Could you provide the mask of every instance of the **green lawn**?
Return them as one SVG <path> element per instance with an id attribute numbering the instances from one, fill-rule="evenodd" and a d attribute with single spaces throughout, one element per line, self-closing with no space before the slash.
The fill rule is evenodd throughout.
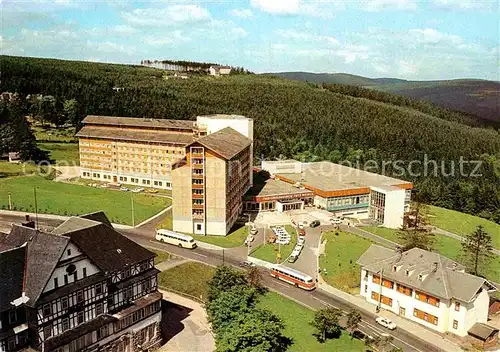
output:
<path id="1" fill-rule="evenodd" d="M 319 258 L 319 265 L 322 272 L 322 277 L 328 284 L 345 291 L 353 293 L 359 293 L 357 289 L 359 287 L 361 268 L 355 263 L 358 259 L 370 246 L 372 242 L 365 239 L 354 234 L 339 231 L 337 237 L 334 232 L 325 233 L 322 240 L 327 239 L 325 251 Z M 323 271 L 325 267 L 327 271 L 326 275 Z"/>
<path id="2" fill-rule="evenodd" d="M 49 152 L 49 160 L 54 161 L 57 165 L 70 166 L 75 166 L 79 165 L 79 148 L 78 144 L 74 143 L 37 143 L 41 150 Z"/>
<path id="3" fill-rule="evenodd" d="M 383 227 L 371 226 L 364 226 L 362 227 L 358 227 L 361 229 L 377 235 L 386 239 L 392 241 L 396 243 L 401 243 L 401 240 L 396 234 L 398 230 Z"/>
<path id="4" fill-rule="evenodd" d="M 433 206 L 429 206 L 429 220 L 432 225 L 442 229 L 463 236 L 472 233 L 478 225 L 482 225 L 486 231 L 491 235 L 494 247 L 500 249 L 500 225 L 488 220 L 475 216 L 443 208 Z"/>
<path id="5" fill-rule="evenodd" d="M 39 176 L 26 176 L 0 179 L 0 209 L 8 209 L 8 194 L 11 193 L 13 210 L 26 211 L 34 211 L 33 187 L 36 185 L 38 209 L 39 213 L 66 215 L 78 215 L 101 210 L 105 212 L 110 220 L 115 223 L 132 224 L 131 207 L 131 193 L 99 188 L 94 188 L 72 184 L 51 181 Z M 147 219 L 171 204 L 171 200 L 144 194 L 133 194 L 134 203 L 135 225 Z"/>
<path id="6" fill-rule="evenodd" d="M 156 253 L 157 256 L 154 259 L 154 264 L 156 265 L 160 263 L 170 259 L 174 257 L 169 253 L 167 252 L 154 249 L 148 248 L 150 250 L 155 253 Z"/>
<path id="7" fill-rule="evenodd" d="M 33 126 L 32 129 L 34 133 L 37 140 L 47 142 L 75 142 L 76 138 L 74 137 L 75 133 L 75 127 L 63 128 L 58 128 L 51 126 Z"/>
<path id="8" fill-rule="evenodd" d="M 313 327 L 309 324 L 313 319 L 314 315 L 313 311 L 293 301 L 273 292 L 269 292 L 261 298 L 258 304 L 259 307 L 268 309 L 281 318 L 285 325 L 284 334 L 293 339 L 293 344 L 288 351 L 299 352 L 346 351 L 364 351 L 364 342 L 356 339 L 351 339 L 347 332 L 343 331 L 341 336 L 337 339 L 331 339 L 324 343 L 319 343 L 313 335 L 315 331 Z"/>
<path id="9" fill-rule="evenodd" d="M 38 167 L 31 163 L 11 163 L 7 161 L 0 161 L 0 178 L 16 176 L 30 175 L 35 173 L 38 171 Z M 46 167 L 41 167 L 44 172 Z"/>
<path id="10" fill-rule="evenodd" d="M 226 248 L 231 248 L 238 247 L 244 244 L 245 239 L 248 235 L 248 226 L 234 226 L 238 228 L 233 228 L 232 232 L 231 232 L 226 236 L 209 236 L 211 235 L 206 236 L 200 235 L 190 234 L 195 240 L 215 245 Z"/>
<path id="11" fill-rule="evenodd" d="M 458 262 L 461 262 L 462 245 L 460 241 L 443 235 L 435 234 L 435 243 L 434 250 L 445 256 Z M 382 237 L 393 241 L 397 243 L 402 243 L 401 239 L 396 236 L 397 230 L 381 227 L 361 227 L 366 231 L 376 234 Z M 500 282 L 500 257 L 495 256 L 483 273 L 486 277 L 496 282 Z"/>
<path id="12" fill-rule="evenodd" d="M 172 212 L 170 209 L 167 213 L 167 216 L 155 227 L 158 229 L 174 230 L 173 229 L 173 225 Z"/>
<path id="13" fill-rule="evenodd" d="M 174 267 L 166 271 L 159 273 L 159 285 L 177 291 L 199 298 L 203 301 L 207 295 L 208 288 L 207 283 L 215 273 L 215 268 L 209 266 L 198 262 L 187 262 Z"/>
<path id="14" fill-rule="evenodd" d="M 286 245 L 271 244 L 267 243 L 258 245 L 258 246 L 253 252 L 252 250 L 251 256 L 268 262 L 275 263 L 277 262 L 278 249 L 281 253 L 281 262 L 285 261 L 289 257 L 295 246 L 297 241 L 297 233 L 294 227 L 285 224 L 285 228 L 290 235 L 291 233 L 291 240 L 290 244 Z"/>

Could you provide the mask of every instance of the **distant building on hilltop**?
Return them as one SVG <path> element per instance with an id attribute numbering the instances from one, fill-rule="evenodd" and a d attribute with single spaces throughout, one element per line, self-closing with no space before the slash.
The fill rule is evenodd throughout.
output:
<path id="1" fill-rule="evenodd" d="M 158 290 L 157 278 L 158 270 L 153 267 L 155 254 L 117 232 L 103 213 L 95 213 L 77 217 L 72 217 L 49 233 L 14 224 L 9 234 L 0 234 L 0 351 L 18 351 L 28 347 L 47 352 L 100 351 L 126 351 L 131 352 L 148 351 L 157 347 L 161 343 L 160 324 L 162 318 L 161 307 L 162 294 Z"/>
<path id="2" fill-rule="evenodd" d="M 229 66 L 222 66 L 214 65 L 209 67 L 209 74 L 213 76 L 229 75 L 231 72 L 232 68 Z"/>

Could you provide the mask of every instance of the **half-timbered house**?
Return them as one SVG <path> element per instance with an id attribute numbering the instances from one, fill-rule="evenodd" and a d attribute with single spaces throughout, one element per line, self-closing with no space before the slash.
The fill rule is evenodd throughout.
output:
<path id="1" fill-rule="evenodd" d="M 27 322 L 34 334 L 30 345 L 43 351 L 71 352 L 78 351 L 106 351 L 121 352 L 148 351 L 160 343 L 161 300 L 163 295 L 157 290 L 157 272 L 153 262 L 155 254 L 118 233 L 101 212 L 80 217 L 72 217 L 49 233 L 14 225 L 10 234 L 2 239 L 7 245 L 26 246 L 26 259 L 23 276 L 26 300 Z"/>

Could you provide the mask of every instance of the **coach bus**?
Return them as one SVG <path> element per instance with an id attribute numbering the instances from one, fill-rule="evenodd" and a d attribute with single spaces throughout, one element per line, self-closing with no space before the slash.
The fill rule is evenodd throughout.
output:
<path id="1" fill-rule="evenodd" d="M 286 282 L 300 288 L 307 290 L 313 290 L 316 286 L 313 278 L 305 274 L 293 269 L 284 266 L 278 265 L 274 265 L 271 270 L 271 276 Z"/>
<path id="2" fill-rule="evenodd" d="M 158 229 L 155 236 L 156 240 L 174 245 L 185 248 L 192 249 L 197 247 L 197 245 L 192 236 L 190 236 L 163 229 Z"/>

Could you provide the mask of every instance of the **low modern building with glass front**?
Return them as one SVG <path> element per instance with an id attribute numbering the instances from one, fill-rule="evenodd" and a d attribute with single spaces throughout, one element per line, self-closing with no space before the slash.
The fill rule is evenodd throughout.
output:
<path id="1" fill-rule="evenodd" d="M 340 216 L 347 216 L 357 218 L 371 218 L 387 227 L 398 228 L 402 226 L 404 214 L 408 207 L 411 197 L 412 183 L 394 178 L 325 161 L 320 162 L 304 163 L 293 160 L 286 160 L 282 161 L 262 161 L 262 169 L 269 172 L 272 181 L 270 186 L 267 182 L 260 192 L 252 194 L 252 198 L 247 198 L 246 210 L 280 210 L 277 205 L 284 200 L 288 203 L 294 198 L 294 203 L 300 202 L 304 205 L 311 204 Z M 261 205 L 256 206 L 251 203 L 269 202 L 271 198 L 275 205 L 271 209 L 267 209 Z M 284 182 L 289 186 L 277 185 Z M 285 193 L 287 186 L 290 191 Z M 286 210 L 291 207 L 285 205 Z"/>

